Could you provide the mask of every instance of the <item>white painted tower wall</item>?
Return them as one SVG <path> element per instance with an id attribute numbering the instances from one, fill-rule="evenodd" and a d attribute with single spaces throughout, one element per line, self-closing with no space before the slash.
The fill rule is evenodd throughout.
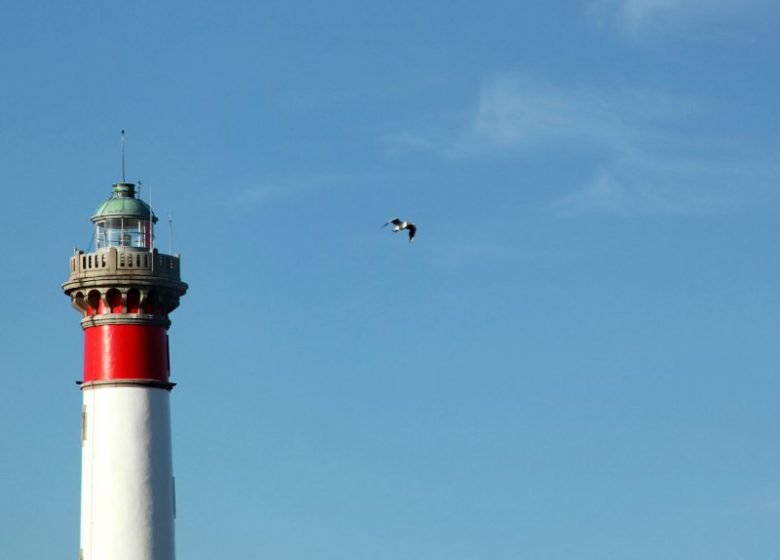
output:
<path id="1" fill-rule="evenodd" d="M 171 449 L 170 392 L 162 388 L 114 384 L 96 385 L 83 387 L 81 538 L 82 560 L 175 560 L 174 538 L 175 500 Z"/>

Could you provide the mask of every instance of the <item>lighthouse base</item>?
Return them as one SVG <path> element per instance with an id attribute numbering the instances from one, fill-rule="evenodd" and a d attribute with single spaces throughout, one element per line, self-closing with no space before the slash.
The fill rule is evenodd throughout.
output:
<path id="1" fill-rule="evenodd" d="M 124 380 L 117 382 L 83 383 L 82 442 L 81 557 L 85 560 L 175 560 L 174 538 L 175 499 L 172 466 L 170 414 L 170 384 L 137 380 Z"/>

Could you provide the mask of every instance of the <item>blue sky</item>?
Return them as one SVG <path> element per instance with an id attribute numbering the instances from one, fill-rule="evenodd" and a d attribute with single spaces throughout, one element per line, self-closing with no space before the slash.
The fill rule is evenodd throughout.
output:
<path id="1" fill-rule="evenodd" d="M 0 285 L 6 297 L 0 479 L 0 541 L 8 558 L 76 557 L 78 549 L 80 454 L 79 438 L 82 331 L 61 289 L 72 248 L 90 246 L 90 215 L 120 177 L 119 130 L 127 130 L 127 178 L 141 181 L 159 216 L 173 215 L 173 246 L 191 289 L 171 319 L 174 462 L 178 496 L 177 543 L 179 558 L 400 559 L 767 560 L 780 554 L 780 413 L 777 409 L 780 318 L 778 80 L 780 6 L 761 0 L 596 0 L 546 3 L 330 2 L 25 3 L 0 1 L 0 147 L 5 208 L 6 267 Z M 418 223 L 415 244 L 378 227 L 395 215 Z M 170 243 L 165 223 L 157 231 L 158 247 Z"/>

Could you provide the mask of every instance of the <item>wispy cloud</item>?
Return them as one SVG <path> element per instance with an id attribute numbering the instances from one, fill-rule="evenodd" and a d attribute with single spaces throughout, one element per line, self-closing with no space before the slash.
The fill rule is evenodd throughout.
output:
<path id="1" fill-rule="evenodd" d="M 780 169 L 771 163 L 739 161 L 730 156 L 713 141 L 694 138 L 695 121 L 704 111 L 693 99 L 664 92 L 630 88 L 604 89 L 582 86 L 566 88 L 528 77 L 506 76 L 485 83 L 472 110 L 458 122 L 441 123 L 422 131 L 406 132 L 393 138 L 395 145 L 410 150 L 422 150 L 453 159 L 508 156 L 537 148 L 555 149 L 556 154 L 589 155 L 593 162 L 592 173 L 551 204 L 558 215 L 568 216 L 585 212 L 602 212 L 626 215 L 656 213 L 700 215 L 723 211 L 768 193 L 772 184 L 780 180 Z M 709 145 L 711 154 L 704 157 L 702 146 Z"/>
<path id="2" fill-rule="evenodd" d="M 774 185 L 780 177 L 780 166 L 765 163 L 741 165 L 736 163 L 689 159 L 651 158 L 633 156 L 621 158 L 599 168 L 592 179 L 583 186 L 553 201 L 553 209 L 558 215 L 567 216 L 592 212 L 606 212 L 625 216 L 657 214 L 704 215 L 720 213 L 773 197 Z"/>
<path id="3" fill-rule="evenodd" d="M 442 247 L 442 251 L 433 257 L 433 261 L 438 265 L 448 267 L 474 266 L 480 263 L 485 263 L 508 260 L 517 256 L 517 254 L 510 251 L 505 247 L 487 242 L 458 242 Z"/>
<path id="4" fill-rule="evenodd" d="M 527 148 L 545 144 L 573 143 L 611 149 L 622 152 L 655 135 L 654 127 L 660 123 L 677 120 L 695 110 L 693 101 L 659 92 L 627 88 L 613 91 L 583 87 L 564 88 L 524 77 L 504 77 L 486 84 L 481 93 L 470 130 L 455 148 L 462 153 L 477 152 L 481 149 L 512 148 Z"/>
<path id="5" fill-rule="evenodd" d="M 257 184 L 234 190 L 231 194 L 220 201 L 221 205 L 234 211 L 247 211 L 264 205 L 276 203 L 287 198 L 298 196 L 305 193 L 319 192 L 324 189 L 351 186 L 360 181 L 366 181 L 365 177 L 351 175 L 328 173 L 317 173 L 293 177 L 289 177 L 285 179 Z"/>
<path id="6" fill-rule="evenodd" d="M 276 186 L 264 185 L 258 185 L 256 186 L 248 187 L 235 193 L 231 196 L 222 201 L 222 205 L 231 209 L 238 210 L 245 209 L 258 206 L 283 196 L 289 193 L 289 191 Z"/>
<path id="7" fill-rule="evenodd" d="M 772 499 L 767 502 L 766 501 L 765 507 L 772 510 L 780 510 L 780 499 Z"/>
<path id="8" fill-rule="evenodd" d="M 658 126 L 666 122 L 675 122 L 697 110 L 693 100 L 658 92 L 626 88 L 614 91 L 584 87 L 564 88 L 525 76 L 505 76 L 487 82 L 479 94 L 475 109 L 460 122 L 440 123 L 419 131 L 406 131 L 389 138 L 394 147 L 434 152 L 442 156 L 453 158 L 472 157 L 526 149 L 553 144 L 574 144 L 591 148 L 605 148 L 621 152 L 633 150 L 636 145 L 658 136 Z"/>
<path id="9" fill-rule="evenodd" d="M 739 17 L 743 17 L 772 4 L 767 0 L 592 0 L 587 4 L 589 14 L 594 21 L 615 26 L 628 37 L 639 39 L 650 33 L 666 30 L 682 25 L 709 23 L 716 21 L 732 21 Z"/>

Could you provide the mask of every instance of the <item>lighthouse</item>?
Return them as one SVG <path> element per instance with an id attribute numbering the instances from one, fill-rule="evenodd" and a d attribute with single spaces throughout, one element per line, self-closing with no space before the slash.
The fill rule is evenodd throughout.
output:
<path id="1" fill-rule="evenodd" d="M 171 444 L 170 393 L 174 386 L 170 379 L 169 316 L 187 290 L 187 285 L 180 280 L 180 256 L 160 253 L 154 246 L 154 225 L 157 219 L 149 205 L 140 199 L 134 184 L 123 181 L 114 185 L 110 197 L 99 205 L 93 216 L 94 247 L 85 252 L 77 249 L 70 259 L 69 278 L 63 285 L 63 290 L 82 317 L 80 321 L 85 340 L 83 378 L 79 383 L 83 399 L 81 419 L 82 473 L 81 499 L 80 560 L 173 560 L 175 556 L 174 529 L 176 506 Z"/>

